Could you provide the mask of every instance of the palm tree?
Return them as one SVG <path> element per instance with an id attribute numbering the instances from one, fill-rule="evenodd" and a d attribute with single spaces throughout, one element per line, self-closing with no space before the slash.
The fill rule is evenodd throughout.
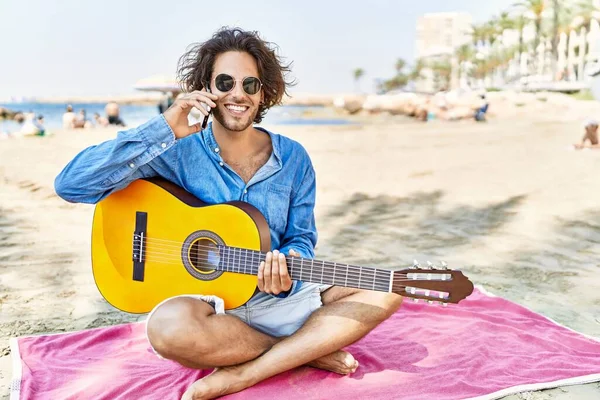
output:
<path id="1" fill-rule="evenodd" d="M 418 59 L 414 65 L 408 77 L 412 80 L 417 80 L 421 77 L 421 73 L 422 71 L 425 67 L 425 63 L 422 59 Z"/>
<path id="2" fill-rule="evenodd" d="M 437 61 L 430 66 L 434 74 L 434 78 L 436 82 L 436 88 L 439 90 L 447 90 L 449 89 L 451 73 L 452 70 L 450 62 L 446 61 Z"/>
<path id="3" fill-rule="evenodd" d="M 480 43 L 484 42 L 486 39 L 486 29 L 484 25 L 472 25 L 471 30 L 471 34 L 472 42 L 476 49 L 479 49 L 480 45 Z"/>
<path id="4" fill-rule="evenodd" d="M 512 29 L 516 29 L 517 25 L 516 20 L 511 17 L 509 12 L 505 11 L 500 13 L 498 17 L 496 18 L 497 24 L 500 29 L 501 32 L 505 30 Z"/>
<path id="5" fill-rule="evenodd" d="M 358 92 L 359 86 L 358 88 L 360 79 L 364 76 L 365 71 L 361 68 L 356 68 L 353 73 L 354 75 L 355 85 Z"/>
<path id="6" fill-rule="evenodd" d="M 580 21 L 577 25 L 577 28 L 584 26 L 586 27 L 588 32 L 589 32 L 592 19 L 600 17 L 600 9 L 597 4 L 594 0 L 579 0 L 579 2 L 574 6 L 574 10 Z"/>
<path id="7" fill-rule="evenodd" d="M 405 60 L 400 58 L 401 59 L 398 59 L 395 65 L 395 68 L 398 74 L 402 73 L 403 69 L 406 67 L 406 63 Z"/>
<path id="8" fill-rule="evenodd" d="M 470 44 L 464 44 L 456 49 L 455 55 L 458 63 L 459 75 L 459 79 L 462 79 L 465 74 L 467 73 L 466 68 L 466 64 L 472 61 L 474 57 L 474 50 Z"/>
<path id="9" fill-rule="evenodd" d="M 535 29 L 535 33 L 533 46 L 534 50 L 534 67 L 537 62 L 537 51 L 540 41 L 541 32 L 543 16 L 544 12 L 547 8 L 547 4 L 546 0 L 524 0 L 513 5 L 517 7 L 521 10 L 531 15 L 534 22 Z"/>

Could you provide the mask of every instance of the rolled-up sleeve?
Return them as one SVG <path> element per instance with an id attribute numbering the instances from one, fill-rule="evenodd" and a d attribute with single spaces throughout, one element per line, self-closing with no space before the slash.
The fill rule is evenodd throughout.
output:
<path id="1" fill-rule="evenodd" d="M 168 175 L 168 170 L 174 170 L 177 157 L 174 151 L 168 152 L 176 143 L 176 138 L 163 116 L 159 115 L 146 123 L 136 128 L 119 132 L 116 138 L 85 149 L 69 162 L 56 178 L 54 184 L 56 193 L 62 198 L 71 202 L 96 203 L 114 191 L 124 188 L 130 183 L 137 179 L 159 175 Z M 152 164 L 159 157 L 164 158 L 159 162 Z"/>

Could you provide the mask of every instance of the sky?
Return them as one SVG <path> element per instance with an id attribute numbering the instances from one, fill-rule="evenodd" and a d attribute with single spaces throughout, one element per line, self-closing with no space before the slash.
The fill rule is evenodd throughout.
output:
<path id="1" fill-rule="evenodd" d="M 182 0 L 161 1 L 151 0 L 107 0 L 99 1 L 77 0 L 0 0 L 0 100 L 16 96 L 33 97 L 98 95 L 102 96 L 134 94 L 133 86 L 139 79 L 158 74 L 174 74 L 179 58 L 191 44 L 207 40 L 220 26 L 235 26 L 260 32 L 263 38 L 278 45 L 280 55 L 293 65 L 293 76 L 297 82 L 291 93 L 336 93 L 353 91 L 353 70 L 360 67 L 366 71 L 360 87 L 368 92 L 376 78 L 393 77 L 395 61 L 400 57 L 411 63 L 414 59 L 417 18 L 425 13 L 455 11 L 471 12 L 475 22 L 482 22 L 508 8 L 516 0 L 346 0 L 302 0 L 294 2 L 281 0 L 230 1 Z"/>

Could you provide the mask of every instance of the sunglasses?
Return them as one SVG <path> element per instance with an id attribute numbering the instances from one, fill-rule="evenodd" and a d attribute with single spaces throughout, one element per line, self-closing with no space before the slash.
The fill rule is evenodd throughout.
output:
<path id="1" fill-rule="evenodd" d="M 228 92 L 232 90 L 235 86 L 238 81 L 231 76 L 227 74 L 218 74 L 214 80 L 215 86 L 219 91 L 224 92 Z M 249 95 L 254 95 L 258 93 L 261 89 L 262 83 L 259 78 L 253 77 L 246 77 L 241 80 L 243 90 Z"/>

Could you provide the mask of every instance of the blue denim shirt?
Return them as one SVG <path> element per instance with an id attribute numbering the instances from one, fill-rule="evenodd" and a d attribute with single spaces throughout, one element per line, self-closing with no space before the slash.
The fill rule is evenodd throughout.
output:
<path id="1" fill-rule="evenodd" d="M 288 138 L 263 130 L 270 135 L 273 150 L 269 159 L 246 184 L 238 174 L 224 162 L 212 131 L 212 124 L 199 133 L 177 140 L 163 116 L 159 115 L 139 127 L 118 133 L 116 138 L 83 150 L 67 165 L 55 180 L 55 190 L 60 197 L 70 202 L 97 203 L 111 193 L 125 187 L 136 179 L 160 176 L 180 186 L 203 201 L 210 204 L 239 200 L 252 204 L 265 216 L 271 231 L 271 247 L 287 254 L 292 248 L 303 257 L 314 258 L 314 250 L 317 240 L 314 212 L 316 190 L 314 169 L 306 150 L 298 143 Z M 294 282 L 289 294 L 299 290 L 301 282 Z"/>

